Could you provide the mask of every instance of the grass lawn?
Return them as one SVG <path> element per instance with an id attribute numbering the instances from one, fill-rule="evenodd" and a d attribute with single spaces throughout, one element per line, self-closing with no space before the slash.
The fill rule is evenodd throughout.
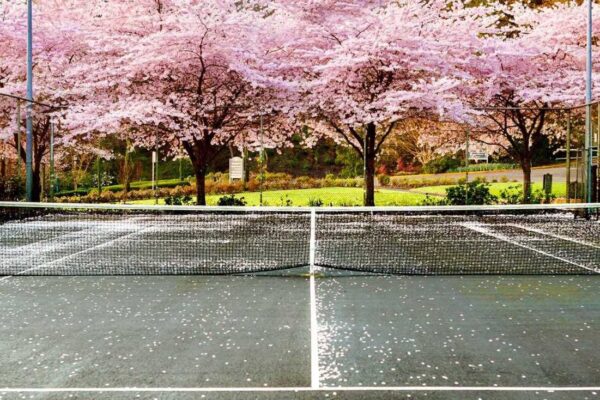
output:
<path id="1" fill-rule="evenodd" d="M 502 190 L 506 190 L 510 187 L 520 186 L 520 184 L 512 182 L 503 183 L 500 182 L 496 183 L 490 183 L 490 192 L 494 195 L 499 196 Z M 413 190 L 414 192 L 425 193 L 446 195 L 446 190 L 449 186 L 441 185 L 443 186 L 433 186 L 421 187 Z M 554 183 L 553 186 L 553 192 L 556 197 L 566 197 L 566 183 Z M 532 190 L 534 191 L 543 189 L 542 183 L 534 183 L 532 186 Z"/>
<path id="2" fill-rule="evenodd" d="M 263 192 L 263 205 L 268 206 L 308 206 L 311 199 L 314 200 L 318 199 L 322 200 L 325 206 L 359 206 L 363 204 L 363 189 L 359 188 L 341 188 L 334 187 L 330 188 L 303 189 L 289 190 L 267 191 Z M 375 198 L 377 206 L 400 206 L 419 205 L 426 196 L 422 194 L 382 189 L 376 191 Z M 256 206 L 260 205 L 258 192 L 244 192 L 235 195 L 239 198 L 243 196 L 248 206 Z M 210 195 L 206 197 L 208 205 L 216 205 L 218 199 L 224 195 Z M 154 204 L 154 199 L 149 199 L 130 202 L 133 204 Z M 164 205 L 164 200 L 160 199 L 159 203 Z"/>
<path id="3" fill-rule="evenodd" d="M 157 181 L 158 187 L 162 187 L 167 186 L 171 187 L 177 185 L 185 184 L 190 183 L 186 180 L 182 181 L 178 179 L 163 179 Z M 134 181 L 129 184 L 132 189 L 152 189 L 152 181 Z M 112 185 L 104 187 L 103 189 L 112 190 L 114 191 L 123 190 L 124 185 L 120 184 Z"/>

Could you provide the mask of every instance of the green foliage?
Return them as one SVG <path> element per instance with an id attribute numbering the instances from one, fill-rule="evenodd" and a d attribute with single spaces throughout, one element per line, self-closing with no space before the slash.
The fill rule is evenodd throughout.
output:
<path id="1" fill-rule="evenodd" d="M 322 207 L 324 204 L 323 200 L 322 200 L 319 198 L 309 198 L 308 202 L 308 206 L 311 207 Z"/>
<path id="2" fill-rule="evenodd" d="M 293 146 L 288 148 L 278 149 L 277 150 L 271 149 L 267 150 L 269 162 L 269 169 L 278 172 L 287 172 L 294 176 L 307 175 L 320 175 L 324 173 L 330 173 L 339 170 L 335 163 L 337 145 L 331 140 L 326 139 L 320 140 L 313 146 L 309 148 L 303 145 L 304 137 L 300 134 L 296 134 L 291 139 Z M 251 171 L 257 171 L 259 166 L 253 166 Z"/>
<path id="3" fill-rule="evenodd" d="M 279 206 L 286 207 L 290 207 L 293 205 L 293 201 L 291 200 L 287 194 L 285 195 L 280 197 L 280 201 Z"/>
<path id="4" fill-rule="evenodd" d="M 244 197 L 236 198 L 234 194 L 230 194 L 232 195 L 227 195 L 220 197 L 217 203 L 218 206 L 245 206 L 246 204 Z"/>
<path id="5" fill-rule="evenodd" d="M 25 196 L 25 183 L 23 178 L 17 174 L 13 176 L 4 178 L 0 178 L 0 200 L 5 201 L 17 201 L 23 199 Z"/>
<path id="6" fill-rule="evenodd" d="M 100 179 L 100 185 L 103 187 L 108 186 L 114 183 L 114 178 L 113 176 L 109 174 L 109 172 L 104 171 L 100 173 L 100 177 L 99 178 L 97 174 L 92 174 L 91 179 L 91 185 L 94 187 L 98 187 L 98 182 Z"/>
<path id="7" fill-rule="evenodd" d="M 335 160 L 336 164 L 342 166 L 340 173 L 341 178 L 352 178 L 364 175 L 363 174 L 363 160 L 360 156 L 354 149 L 347 147 L 342 146 L 338 146 Z"/>
<path id="8" fill-rule="evenodd" d="M 446 189 L 446 204 L 451 205 L 484 205 L 493 204 L 497 201 L 497 197 L 490 192 L 490 186 L 488 183 L 478 180 L 476 180 L 468 183 L 450 187 Z"/>
<path id="9" fill-rule="evenodd" d="M 446 205 L 448 204 L 446 199 L 444 198 L 440 198 L 428 195 L 426 195 L 425 199 L 420 202 L 419 205 L 426 206 L 433 206 Z"/>
<path id="10" fill-rule="evenodd" d="M 501 203 L 508 204 L 521 204 L 523 197 L 522 185 L 515 185 L 513 186 L 509 186 L 508 188 L 501 190 L 499 197 Z"/>
<path id="11" fill-rule="evenodd" d="M 447 172 L 463 172 L 470 171 L 468 172 L 489 171 L 506 170 L 515 169 L 519 168 L 517 164 L 505 163 L 483 163 L 479 164 L 473 164 L 468 167 L 462 166 L 463 167 L 453 168 Z"/>
<path id="12" fill-rule="evenodd" d="M 389 175 L 383 174 L 381 174 L 377 176 L 378 181 L 381 186 L 389 186 L 391 181 L 391 179 Z"/>
<path id="13" fill-rule="evenodd" d="M 448 154 L 437 158 L 424 165 L 423 170 L 424 173 L 432 174 L 443 173 L 447 172 L 451 170 L 459 168 L 463 162 L 457 155 L 453 154 Z"/>
<path id="14" fill-rule="evenodd" d="M 428 176 L 422 176 L 416 175 L 414 176 L 408 175 L 406 176 L 394 176 L 390 178 L 390 186 L 394 188 L 409 189 L 423 187 L 427 186 L 431 186 L 454 185 L 458 183 L 458 179 L 454 176 L 447 176 L 443 175 L 435 176 L 436 175 Z"/>
<path id="15" fill-rule="evenodd" d="M 156 183 L 158 188 L 174 188 L 180 186 L 190 186 L 190 182 L 182 182 L 177 179 L 170 179 L 166 180 L 160 180 Z M 131 182 L 129 187 L 133 190 L 143 190 L 152 188 L 152 181 L 142 181 L 140 182 Z M 119 192 L 123 190 L 124 186 L 120 184 L 116 185 L 112 185 L 104 187 L 102 189 L 114 192 Z M 81 192 L 84 189 L 78 190 L 81 194 Z"/>
<path id="16" fill-rule="evenodd" d="M 193 200 L 191 196 L 189 195 L 178 196 L 176 195 L 171 195 L 166 197 L 165 198 L 165 204 L 168 205 L 191 205 L 193 204 Z"/>
<path id="17" fill-rule="evenodd" d="M 501 190 L 499 197 L 501 203 L 506 204 L 523 204 L 524 200 L 523 185 L 519 184 L 520 185 L 512 185 L 505 189 Z M 546 204 L 551 202 L 556 199 L 556 195 L 552 193 L 547 193 L 543 190 L 539 189 L 532 191 L 530 196 L 529 203 L 532 204 Z"/>

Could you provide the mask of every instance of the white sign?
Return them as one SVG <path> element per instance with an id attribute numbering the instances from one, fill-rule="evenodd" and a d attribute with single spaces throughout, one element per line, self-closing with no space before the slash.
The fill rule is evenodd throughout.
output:
<path id="1" fill-rule="evenodd" d="M 488 161 L 489 157 L 489 156 L 487 152 L 475 151 L 470 151 L 469 154 L 469 158 L 470 160 L 481 161 Z"/>
<path id="2" fill-rule="evenodd" d="M 240 157 L 234 157 L 229 160 L 229 177 L 230 181 L 238 179 L 240 180 L 243 179 L 244 175 L 244 162 L 242 158 Z"/>

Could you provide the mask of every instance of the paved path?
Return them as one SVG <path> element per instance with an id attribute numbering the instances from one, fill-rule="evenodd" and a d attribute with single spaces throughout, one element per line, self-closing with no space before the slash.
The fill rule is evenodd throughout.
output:
<path id="1" fill-rule="evenodd" d="M 470 173 L 470 177 L 486 177 L 487 181 L 499 180 L 505 177 L 511 181 L 516 180 L 522 183 L 523 176 L 522 172 L 519 168 L 514 170 L 477 172 Z M 566 182 L 566 169 L 563 165 L 558 167 L 536 168 L 532 171 L 532 182 L 542 182 L 544 174 L 549 174 L 553 175 L 553 182 Z M 571 168 L 572 180 L 576 175 L 576 168 Z"/>

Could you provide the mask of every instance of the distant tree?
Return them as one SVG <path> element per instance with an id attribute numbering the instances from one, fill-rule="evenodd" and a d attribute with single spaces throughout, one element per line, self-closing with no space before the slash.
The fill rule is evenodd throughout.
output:
<path id="1" fill-rule="evenodd" d="M 474 140 L 504 149 L 522 167 L 524 199 L 528 203 L 531 193 L 531 178 L 532 162 L 544 148 L 549 134 L 548 119 L 557 117 L 547 108 L 572 104 L 582 104 L 584 100 L 585 29 L 580 28 L 585 25 L 586 12 L 583 6 L 571 5 L 562 5 L 534 10 L 527 7 L 514 5 L 512 9 L 516 26 L 525 27 L 518 36 L 507 39 L 501 35 L 490 35 L 476 58 L 469 64 L 469 73 L 473 76 L 463 88 L 462 97 L 467 111 L 470 107 L 471 121 L 478 127 L 472 131 Z M 594 87 L 598 87 L 600 79 L 596 73 Z M 595 21 L 595 30 L 600 29 L 600 21 Z M 594 69 L 600 69 L 600 63 L 595 62 Z M 501 27 L 497 32 L 504 32 Z"/>

